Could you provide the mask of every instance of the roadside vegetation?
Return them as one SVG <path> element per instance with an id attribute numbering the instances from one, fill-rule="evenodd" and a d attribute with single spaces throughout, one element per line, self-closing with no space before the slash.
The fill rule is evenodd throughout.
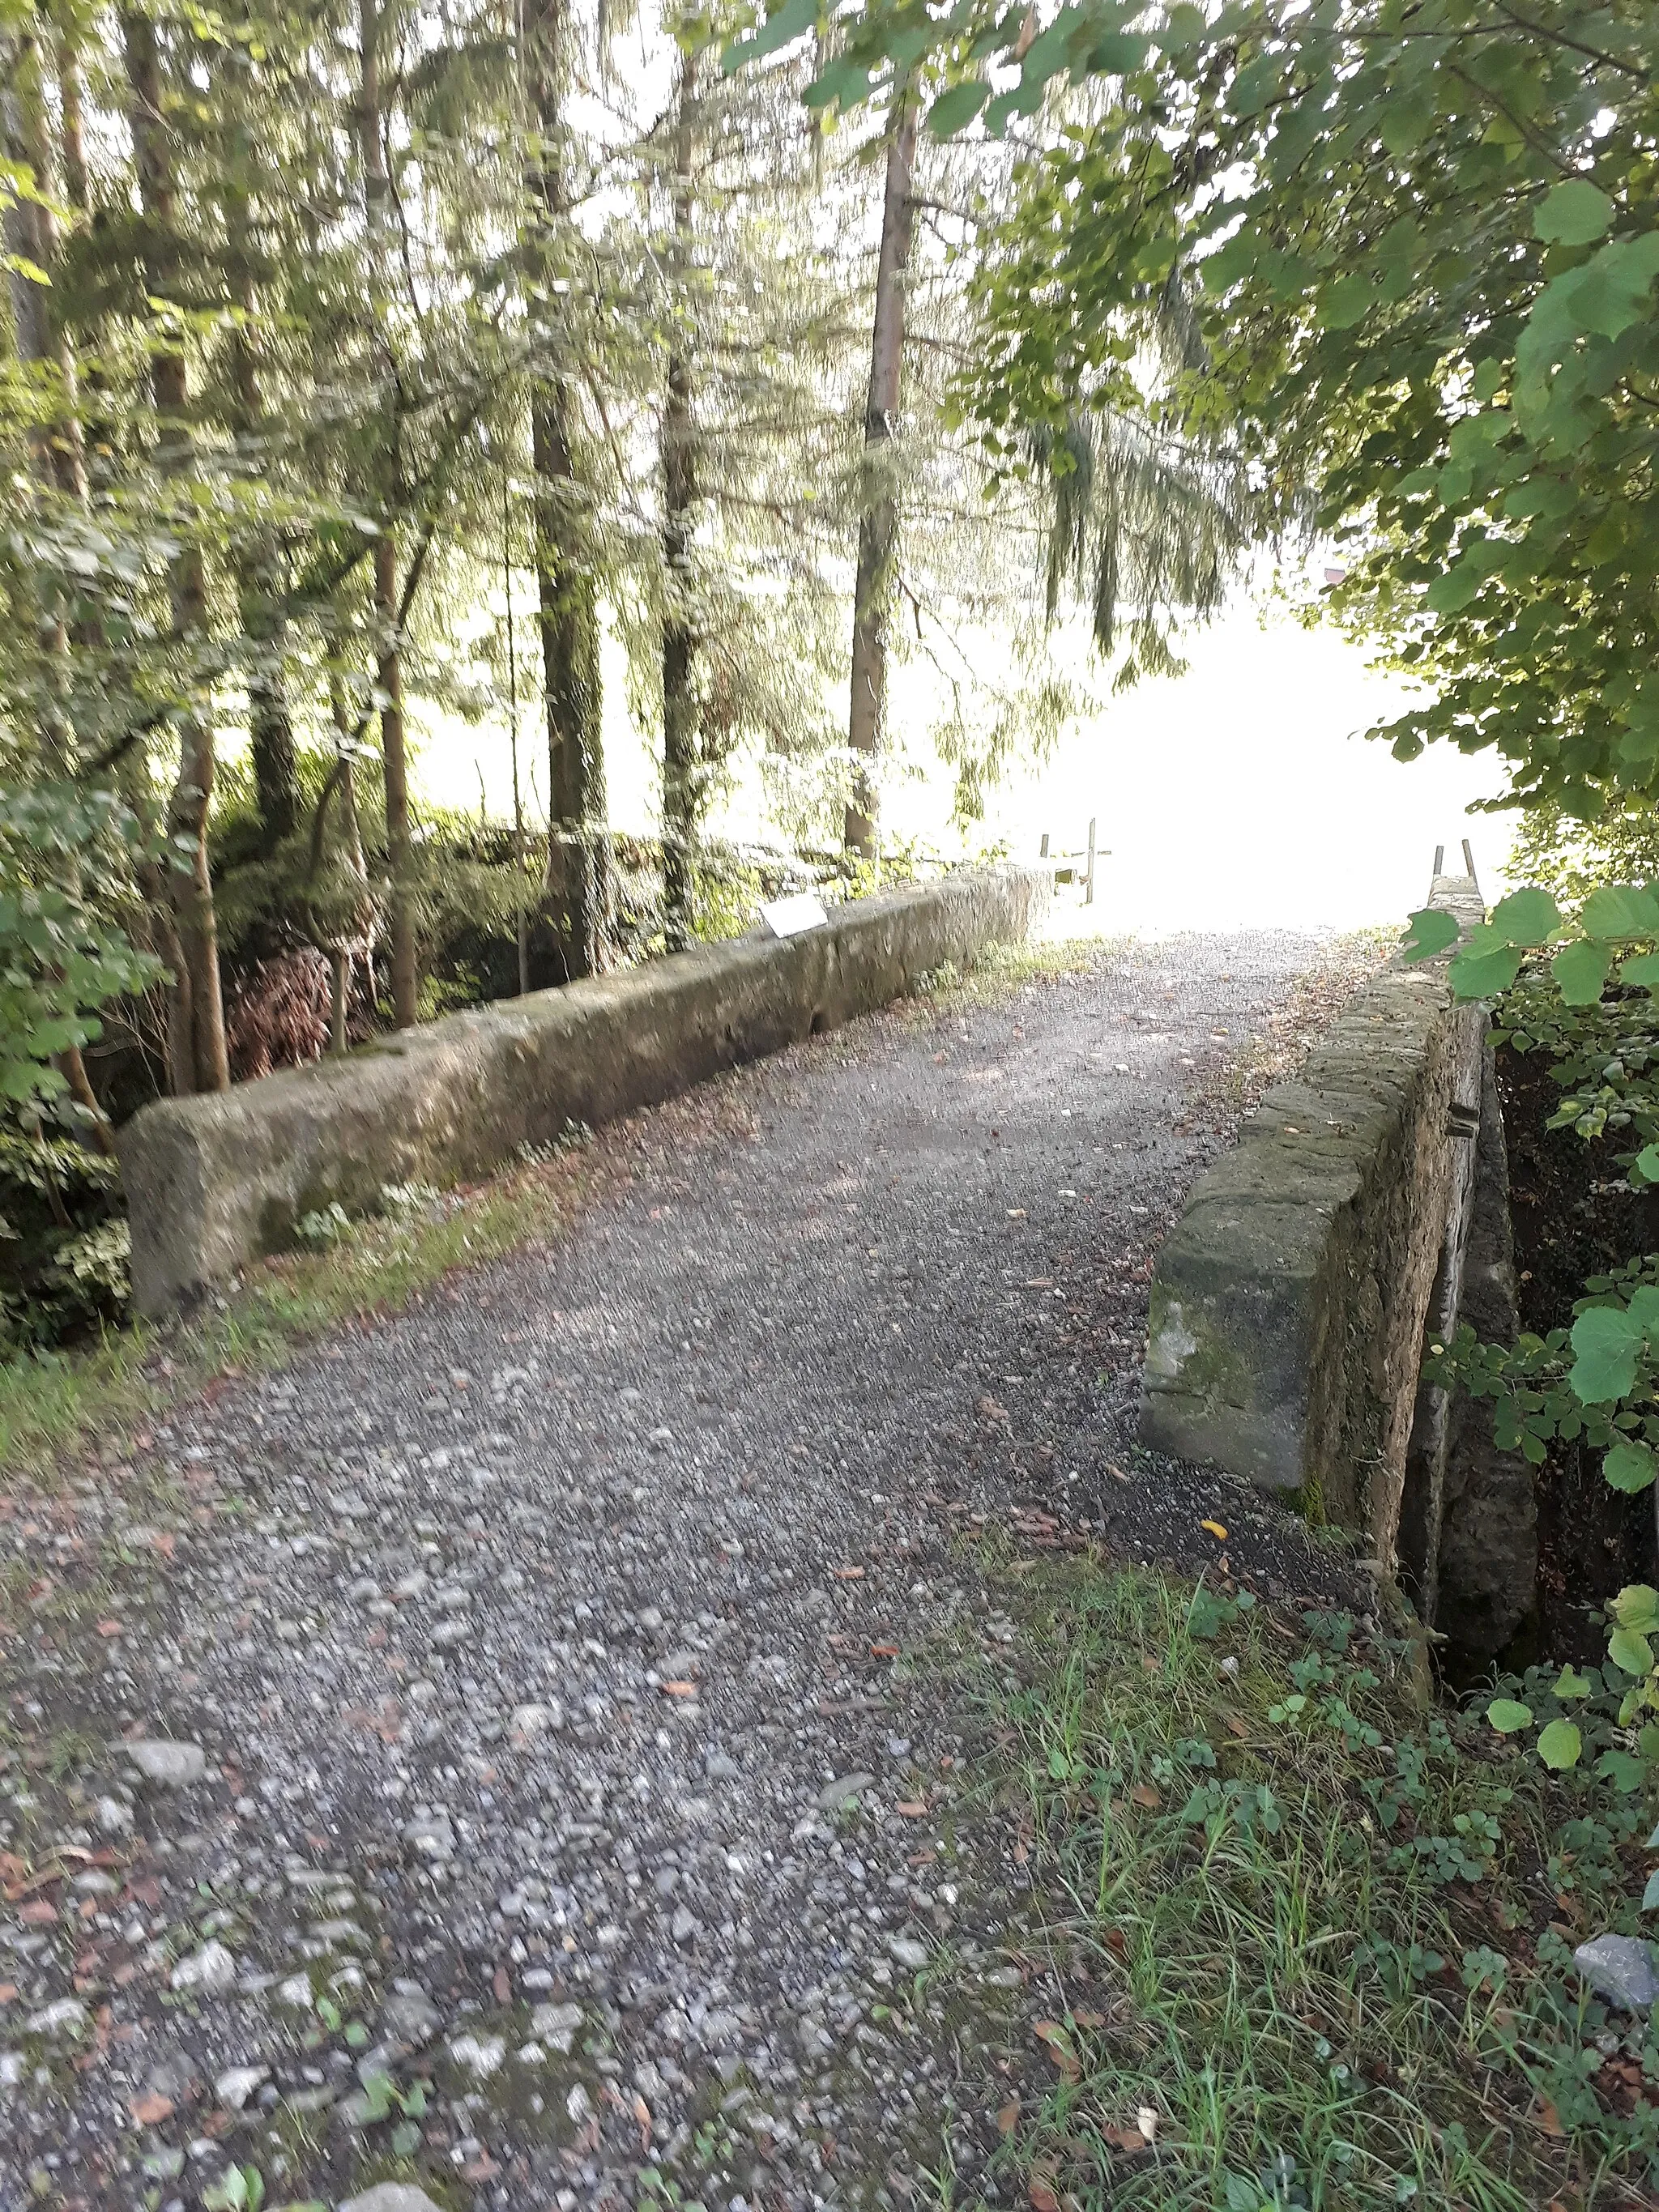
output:
<path id="1" fill-rule="evenodd" d="M 1520 2212 L 1644 2206 L 1659 2176 L 1659 2112 L 1648 2100 L 1659 2065 L 1659 2034 L 1591 1992 L 1571 1963 L 1573 1947 L 1609 1927 L 1634 1933 L 1649 1851 L 1639 1774 L 1603 1760 L 1557 1778 L 1490 1729 L 1482 1709 L 1434 1700 L 1419 1632 L 1333 1608 L 1290 1613 L 1250 1595 L 1094 1557 L 1008 1577 L 1008 1602 L 1024 1632 L 1009 1651 L 969 1663 L 961 1686 L 982 1708 L 993 1737 L 981 1778 L 1014 1828 L 1049 1958 L 1069 1995 L 1064 2016 L 1037 2025 L 1054 2077 L 1038 2108 L 1010 2106 L 1000 2116 L 1012 2162 L 1036 2212 L 1109 2206 L 1187 2212 L 1349 2212 L 1405 2206 Z M 1598 1743 L 1616 1738 L 1617 1676 L 1585 1686 Z"/>

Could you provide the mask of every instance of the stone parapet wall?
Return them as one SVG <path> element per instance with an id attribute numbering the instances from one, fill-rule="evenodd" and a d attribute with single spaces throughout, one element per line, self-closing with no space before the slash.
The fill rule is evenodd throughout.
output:
<path id="1" fill-rule="evenodd" d="M 336 1057 L 213 1094 L 147 1106 L 119 1133 L 119 1151 L 132 1226 L 135 1302 L 151 1315 L 189 1303 L 252 1259 L 290 1244 L 301 1218 L 337 1202 L 353 1212 L 375 1207 L 386 1186 L 420 1182 L 442 1186 L 484 1175 L 515 1158 L 523 1145 L 550 1142 L 573 1121 L 595 1126 L 890 1002 L 948 962 L 965 967 L 988 945 L 1023 942 L 1047 915 L 1051 887 L 1047 872 L 1012 867 L 970 872 L 832 908 L 828 924 L 784 939 L 750 935 L 627 971 L 450 1016 Z"/>
<path id="2" fill-rule="evenodd" d="M 1362 1534 L 1390 1571 L 1397 1553 L 1425 1325 L 1480 1117 L 1485 1008 L 1453 1004 L 1442 962 L 1389 968 L 1361 988 L 1293 1079 L 1272 1088 L 1244 1123 L 1237 1146 L 1203 1176 L 1159 1254 L 1152 1286 L 1142 1432 L 1150 1445 L 1183 1458 L 1211 1462 L 1274 1492 L 1297 1493 L 1311 1510 Z M 1430 903 L 1453 910 L 1466 927 L 1482 916 L 1478 889 L 1468 877 L 1436 877 Z"/>

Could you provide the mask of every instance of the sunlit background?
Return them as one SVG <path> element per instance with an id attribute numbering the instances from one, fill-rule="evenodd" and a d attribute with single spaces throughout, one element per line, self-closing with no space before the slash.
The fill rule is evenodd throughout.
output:
<path id="1" fill-rule="evenodd" d="M 890 720 L 894 745 L 884 803 L 884 836 L 951 860 L 1005 844 L 1012 858 L 1036 859 L 1045 832 L 1055 855 L 1081 850 L 1093 815 L 1100 848 L 1095 905 L 1085 913 L 1062 888 L 1059 921 L 1119 933 L 1269 925 L 1339 928 L 1397 921 L 1423 900 L 1437 844 L 1454 866 L 1467 836 L 1488 896 L 1500 889 L 1511 839 L 1510 816 L 1468 811 L 1502 788 L 1499 763 L 1437 747 L 1407 765 L 1362 733 L 1407 702 L 1406 687 L 1330 628 L 1301 626 L 1279 603 L 1240 595 L 1223 617 L 1188 639 L 1186 674 L 1144 683 L 1066 732 L 1046 762 L 1018 764 L 988 797 L 984 821 L 960 832 L 950 824 L 954 772 L 937 761 L 927 734 L 939 711 L 939 678 L 924 659 L 896 668 Z M 511 807 L 511 752 L 504 720 L 426 732 L 419 787 L 434 803 L 505 816 Z M 606 763 L 613 827 L 653 833 L 659 822 L 657 763 L 629 719 L 622 653 L 607 653 Z M 713 815 L 710 834 L 772 842 L 758 779 L 748 775 Z M 521 720 L 520 759 L 526 811 L 538 830 L 544 821 L 545 763 L 534 703 Z"/>

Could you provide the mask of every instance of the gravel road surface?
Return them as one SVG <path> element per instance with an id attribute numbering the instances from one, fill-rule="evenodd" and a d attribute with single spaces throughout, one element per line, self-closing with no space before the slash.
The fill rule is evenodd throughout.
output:
<path id="1" fill-rule="evenodd" d="M 1281 1044 L 1320 949 L 1308 938 L 1255 935 L 1101 951 L 1090 969 L 976 998 L 918 1000 L 599 1135 L 619 1171 L 568 1237 L 452 1279 L 398 1316 L 335 1335 L 264 1382 L 233 1384 L 60 1493 L 11 1495 L 0 1516 L 8 1718 L 0 1742 L 0 2204 L 186 2207 L 222 2201 L 228 2160 L 258 2172 L 268 2208 L 402 2183 L 374 2212 L 701 2203 L 709 2212 L 939 2200 L 940 2175 L 997 2202 L 995 2111 L 1048 2063 L 1030 2033 L 1066 1970 L 1024 1938 L 1020 1850 L 1006 1821 L 970 1812 L 972 1726 L 928 1652 L 999 1646 L 1015 1634 L 975 1566 L 981 1548 L 1103 1542 L 1112 1553 L 1214 1565 L 1219 1517 L 1233 1573 L 1272 1596 L 1329 1586 L 1331 1557 L 1225 1480 L 1135 1453 L 1133 1420 L 1151 1255 L 1194 1176 L 1227 1138 L 1226 1066 Z"/>

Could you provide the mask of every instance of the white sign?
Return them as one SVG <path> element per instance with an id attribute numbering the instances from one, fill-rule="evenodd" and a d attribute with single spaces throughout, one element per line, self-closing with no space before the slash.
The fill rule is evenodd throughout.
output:
<path id="1" fill-rule="evenodd" d="M 828 918 L 823 904 L 816 894 L 804 893 L 761 903 L 759 909 L 762 920 L 776 938 L 787 938 L 814 927 L 826 925 Z"/>

